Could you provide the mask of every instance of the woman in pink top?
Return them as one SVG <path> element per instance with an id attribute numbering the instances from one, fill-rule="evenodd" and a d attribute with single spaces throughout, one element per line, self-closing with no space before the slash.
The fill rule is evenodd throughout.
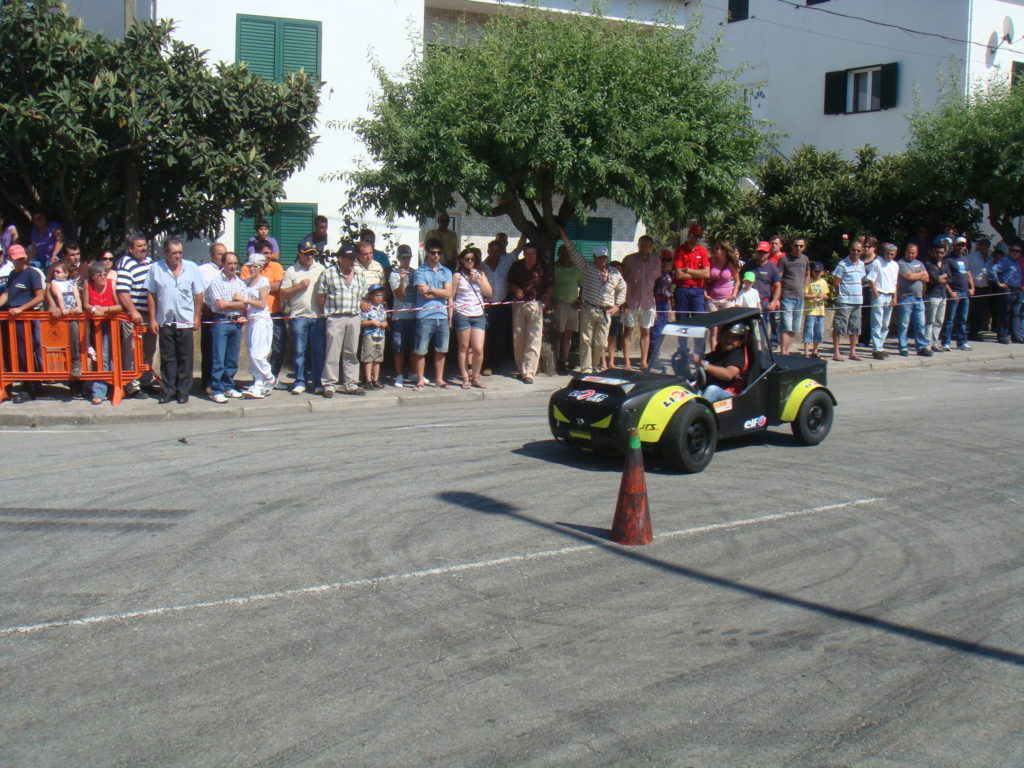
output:
<path id="1" fill-rule="evenodd" d="M 739 261 L 735 250 L 731 244 L 726 241 L 717 240 L 710 258 L 711 267 L 709 277 L 705 283 L 705 297 L 708 311 L 714 311 L 730 307 L 734 305 L 740 283 L 739 278 Z"/>
<path id="2" fill-rule="evenodd" d="M 739 272 L 739 259 L 735 248 L 727 241 L 717 240 L 710 258 L 710 276 L 705 282 L 705 300 L 708 311 L 712 312 L 734 306 L 740 285 Z M 714 349 L 717 341 L 717 328 L 710 330 L 707 341 L 709 349 Z"/>

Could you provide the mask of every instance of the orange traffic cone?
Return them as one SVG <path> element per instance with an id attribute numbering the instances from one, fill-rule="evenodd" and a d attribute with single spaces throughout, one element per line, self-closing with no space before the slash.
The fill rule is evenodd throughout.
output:
<path id="1" fill-rule="evenodd" d="M 612 541 L 626 545 L 642 545 L 651 544 L 653 537 L 640 438 L 635 427 L 630 432 L 629 443 L 610 536 Z"/>

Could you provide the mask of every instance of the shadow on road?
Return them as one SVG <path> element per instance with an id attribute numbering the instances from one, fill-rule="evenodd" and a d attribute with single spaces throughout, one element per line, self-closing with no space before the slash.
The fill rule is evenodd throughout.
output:
<path id="1" fill-rule="evenodd" d="M 547 522 L 526 514 L 514 506 L 482 494 L 458 491 L 448 491 L 435 494 L 438 499 L 476 512 L 504 515 L 575 540 L 587 543 L 620 557 L 672 574 L 784 605 L 801 609 L 932 645 L 1003 662 L 1024 666 L 1024 654 L 903 625 L 855 612 L 745 584 L 672 563 L 649 555 L 638 549 L 617 545 L 609 541 L 607 529 Z"/>

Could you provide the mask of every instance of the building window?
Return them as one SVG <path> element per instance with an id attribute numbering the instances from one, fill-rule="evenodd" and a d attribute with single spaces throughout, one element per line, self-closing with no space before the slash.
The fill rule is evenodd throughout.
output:
<path id="1" fill-rule="evenodd" d="M 594 249 L 599 245 L 607 248 L 610 255 L 612 242 L 613 223 L 611 218 L 590 216 L 584 226 L 574 217 L 566 226 L 566 232 L 575 244 L 580 253 L 588 260 L 592 260 Z M 560 239 L 556 244 L 555 253 L 562 244 Z"/>
<path id="2" fill-rule="evenodd" d="M 899 67 L 898 62 L 826 73 L 824 114 L 846 114 L 878 111 L 896 107 L 898 100 L 898 79 Z"/>
<path id="3" fill-rule="evenodd" d="M 829 1 L 827 0 L 806 0 L 806 5 L 810 6 L 818 4 Z"/>
<path id="4" fill-rule="evenodd" d="M 1011 85 L 1014 86 L 1024 84 L 1024 62 L 1014 61 L 1012 63 L 1011 78 Z"/>
<path id="5" fill-rule="evenodd" d="M 874 67 L 865 69 L 849 72 L 848 102 L 847 112 L 857 112 L 874 111 L 880 109 L 881 83 L 881 67 Z"/>
<path id="6" fill-rule="evenodd" d="M 728 23 L 749 19 L 749 0 L 728 0 Z"/>
<path id="7" fill-rule="evenodd" d="M 316 21 L 237 14 L 236 19 L 236 62 L 246 63 L 249 69 L 268 80 L 280 82 L 293 72 L 304 70 L 315 82 L 320 80 L 322 43 L 321 23 Z"/>
<path id="8" fill-rule="evenodd" d="M 277 203 L 271 216 L 266 219 L 270 227 L 270 233 L 278 242 L 280 250 L 282 266 L 287 267 L 295 262 L 299 242 L 313 231 L 313 220 L 319 211 L 316 203 Z M 255 219 L 235 213 L 235 251 L 239 256 L 240 265 L 245 263 L 248 239 L 255 235 Z"/>

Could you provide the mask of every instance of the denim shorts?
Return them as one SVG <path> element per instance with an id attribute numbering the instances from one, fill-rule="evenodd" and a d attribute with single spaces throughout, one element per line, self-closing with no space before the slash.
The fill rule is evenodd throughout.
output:
<path id="1" fill-rule="evenodd" d="M 824 315 L 808 315 L 805 319 L 803 331 L 803 341 L 807 343 L 819 343 L 823 341 L 824 325 Z"/>
<path id="2" fill-rule="evenodd" d="M 392 351 L 397 355 L 402 355 L 409 348 L 415 346 L 416 336 L 416 318 L 402 318 L 394 321 L 392 327 L 391 341 L 392 343 Z"/>
<path id="3" fill-rule="evenodd" d="M 780 331 L 795 333 L 799 331 L 804 302 L 800 299 L 788 298 L 781 298 L 780 327 Z"/>
<path id="4" fill-rule="evenodd" d="M 449 342 L 449 329 L 447 317 L 443 318 L 425 318 L 421 317 L 416 319 L 415 345 L 412 353 L 421 356 L 425 356 L 432 345 L 436 352 L 447 353 Z"/>
<path id="5" fill-rule="evenodd" d="M 471 329 L 485 331 L 487 326 L 487 320 L 486 315 L 472 316 L 466 316 L 456 311 L 454 314 L 453 327 L 456 332 Z"/>

